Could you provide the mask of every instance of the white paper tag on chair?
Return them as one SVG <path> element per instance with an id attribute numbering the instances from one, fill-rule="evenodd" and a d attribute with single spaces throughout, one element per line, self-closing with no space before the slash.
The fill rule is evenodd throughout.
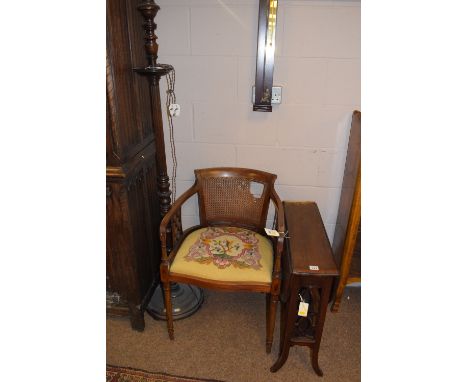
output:
<path id="1" fill-rule="evenodd" d="M 309 304 L 305 302 L 300 302 L 299 305 L 298 315 L 300 316 L 307 317 L 308 308 Z"/>
<path id="2" fill-rule="evenodd" d="M 264 228 L 265 231 L 267 235 L 271 236 L 278 237 L 280 236 L 278 232 L 278 231 L 266 228 Z"/>

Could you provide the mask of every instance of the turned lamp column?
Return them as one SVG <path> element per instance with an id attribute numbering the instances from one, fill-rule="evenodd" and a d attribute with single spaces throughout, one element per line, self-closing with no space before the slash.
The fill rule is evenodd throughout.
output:
<path id="1" fill-rule="evenodd" d="M 145 47 L 148 64 L 147 68 L 135 68 L 136 72 L 147 77 L 149 82 L 152 119 L 152 125 L 154 133 L 156 149 L 156 159 L 158 175 L 157 179 L 158 193 L 161 218 L 169 211 L 171 204 L 171 194 L 166 162 L 165 147 L 159 83 L 160 78 L 170 72 L 174 68 L 170 65 L 157 63 L 158 44 L 156 42 L 157 37 L 154 32 L 156 25 L 153 20 L 160 8 L 153 0 L 147 0 L 138 6 L 137 8 L 143 16 L 145 20 L 143 27 L 145 31 Z M 171 234 L 167 237 L 171 240 Z"/>
<path id="2" fill-rule="evenodd" d="M 151 107 L 151 116 L 156 148 L 157 186 L 161 219 L 165 216 L 171 206 L 171 193 L 166 161 L 165 144 L 159 84 L 160 78 L 174 69 L 171 65 L 157 63 L 158 45 L 156 41 L 157 37 L 154 31 L 156 27 L 154 19 L 160 8 L 153 0 L 144 0 L 137 8 L 144 18 L 145 42 L 145 48 L 148 64 L 147 68 L 135 68 L 134 70 L 141 75 L 146 76 L 149 82 Z M 203 301 L 203 295 L 200 288 L 184 284 L 171 283 L 171 294 L 174 320 L 186 317 L 197 311 Z M 162 319 L 166 318 L 161 284 L 156 289 L 147 309 L 149 314 L 155 318 Z M 170 223 L 167 228 L 167 248 L 169 254 L 172 249 L 172 228 Z M 169 266 L 166 259 L 164 266 Z"/>

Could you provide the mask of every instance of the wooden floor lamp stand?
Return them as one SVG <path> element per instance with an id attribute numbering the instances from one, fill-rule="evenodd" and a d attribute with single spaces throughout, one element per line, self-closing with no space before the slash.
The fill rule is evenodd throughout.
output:
<path id="1" fill-rule="evenodd" d="M 160 79 L 174 69 L 171 65 L 158 63 L 158 45 L 156 41 L 157 37 L 154 31 L 156 27 L 154 19 L 160 8 L 153 0 L 145 0 L 137 7 L 144 19 L 143 27 L 145 31 L 145 49 L 148 62 L 148 66 L 144 67 L 134 68 L 135 72 L 148 79 L 152 111 L 151 115 L 156 147 L 157 181 L 157 186 L 161 219 L 166 215 L 171 206 L 171 193 L 166 161 L 165 147 L 159 83 Z M 183 318 L 189 316 L 199 309 L 203 301 L 203 295 L 201 289 L 195 286 L 174 284 L 171 288 L 171 296 L 173 300 L 173 314 L 178 318 Z M 163 299 L 163 290 L 159 284 L 153 295 L 148 306 L 148 312 L 154 318 L 165 319 L 165 313 Z M 168 227 L 169 237 L 168 247 L 172 250 L 172 226 Z"/>

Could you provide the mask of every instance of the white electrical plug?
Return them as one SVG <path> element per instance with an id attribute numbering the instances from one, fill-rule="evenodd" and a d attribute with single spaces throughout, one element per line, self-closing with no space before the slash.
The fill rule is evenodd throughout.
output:
<path id="1" fill-rule="evenodd" d="M 171 116 L 176 117 L 178 117 L 180 115 L 181 109 L 179 104 L 170 104 L 169 108 L 169 112 Z"/>

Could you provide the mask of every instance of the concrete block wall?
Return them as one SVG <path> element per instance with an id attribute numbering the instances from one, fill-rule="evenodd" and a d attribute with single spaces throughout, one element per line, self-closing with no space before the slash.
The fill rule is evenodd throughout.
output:
<path id="1" fill-rule="evenodd" d="M 277 23 L 274 84 L 283 87 L 282 104 L 273 106 L 273 113 L 253 112 L 251 101 L 255 70 L 258 0 L 155 0 L 162 7 L 156 18 L 159 49 L 159 62 L 172 64 L 176 71 L 176 96 L 182 110 L 180 117 L 174 119 L 175 138 L 178 164 L 177 181 L 177 196 L 193 184 L 195 168 L 222 166 L 235 166 L 261 169 L 278 174 L 277 189 L 282 200 L 315 200 L 319 206 L 329 237 L 332 242 L 338 206 L 352 110 L 360 108 L 360 1 L 305 1 L 279 0 Z M 197 200 L 191 200 L 183 210 L 183 223 L 185 227 L 198 222 Z M 165 102 L 166 81 L 161 79 L 161 99 Z M 169 168 L 171 166 L 169 145 L 166 144 Z M 166 142 L 170 138 L 165 120 Z M 269 214 L 269 225 L 273 217 Z"/>

